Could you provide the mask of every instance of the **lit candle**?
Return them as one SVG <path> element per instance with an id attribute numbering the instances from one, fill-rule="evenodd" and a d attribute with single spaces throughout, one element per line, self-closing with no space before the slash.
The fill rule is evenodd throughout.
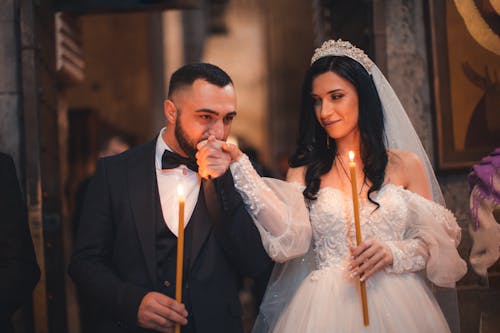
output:
<path id="1" fill-rule="evenodd" d="M 358 246 L 362 241 L 360 224 L 359 213 L 359 201 L 357 188 L 356 169 L 356 164 L 354 161 L 354 157 L 355 155 L 353 151 L 349 151 L 349 166 L 351 182 L 354 217 L 355 228 L 356 234 L 356 242 Z M 367 303 L 366 286 L 365 281 L 360 281 L 360 286 L 362 303 L 363 315 L 363 321 L 365 326 L 369 325 L 368 307 Z"/>
<path id="2" fill-rule="evenodd" d="M 183 187 L 179 184 L 177 188 L 177 191 L 179 199 L 179 211 L 178 230 L 177 251 L 176 274 L 176 286 L 175 297 L 177 302 L 182 303 L 182 290 L 183 268 L 184 240 L 184 212 L 185 200 Z M 180 333 L 181 328 L 180 324 L 176 324 L 175 329 L 175 333 Z"/>

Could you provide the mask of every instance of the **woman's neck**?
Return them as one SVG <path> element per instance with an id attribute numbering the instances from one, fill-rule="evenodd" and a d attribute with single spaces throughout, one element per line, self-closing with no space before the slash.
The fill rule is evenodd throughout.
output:
<path id="1" fill-rule="evenodd" d="M 353 134 L 343 138 L 335 140 L 337 149 L 337 154 L 341 156 L 342 156 L 342 158 L 348 159 L 348 155 L 349 151 L 353 151 L 355 155 L 355 159 L 359 159 L 360 157 L 360 142 L 359 133 L 355 133 L 358 135 Z"/>

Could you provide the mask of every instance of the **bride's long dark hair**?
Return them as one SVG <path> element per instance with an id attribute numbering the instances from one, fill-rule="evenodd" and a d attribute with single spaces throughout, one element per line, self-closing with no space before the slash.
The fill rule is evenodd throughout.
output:
<path id="1" fill-rule="evenodd" d="M 380 100 L 375 86 L 371 77 L 361 64 L 351 58 L 343 56 L 328 56 L 319 59 L 311 65 L 306 74 L 303 85 L 298 145 L 296 150 L 289 160 L 290 167 L 306 166 L 305 182 L 306 187 L 303 193 L 307 199 L 315 200 L 320 187 L 320 177 L 328 172 L 332 167 L 337 151 L 335 140 L 328 138 L 329 142 L 327 145 L 327 134 L 318 121 L 314 109 L 313 100 L 311 95 L 313 80 L 318 76 L 329 71 L 333 72 L 347 80 L 354 86 L 357 92 L 359 109 L 358 125 L 361 141 L 360 152 L 366 178 L 372 183 L 368 191 L 368 199 L 373 203 L 379 206 L 371 197 L 372 193 L 380 189 L 383 183 L 388 159 L 385 142 L 384 116 Z"/>

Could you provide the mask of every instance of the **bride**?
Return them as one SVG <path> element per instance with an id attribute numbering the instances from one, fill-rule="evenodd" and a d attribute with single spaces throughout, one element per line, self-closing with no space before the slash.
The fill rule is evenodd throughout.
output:
<path id="1" fill-rule="evenodd" d="M 329 40 L 316 50 L 304 81 L 298 147 L 291 159 L 287 183 L 259 177 L 246 156 L 233 145 L 224 145 L 232 160 L 231 169 L 235 183 L 253 217 L 267 252 L 277 263 L 269 284 L 254 332 L 449 332 L 449 327 L 425 279 L 438 286 L 451 287 L 465 274 L 466 264 L 455 251 L 460 239 L 460 230 L 452 213 L 443 207 L 443 199 L 431 166 L 419 140 L 395 93 L 375 64 L 359 49 L 347 42 Z M 348 168 L 348 151 L 354 151 L 360 201 L 360 216 L 363 241 L 359 246 L 355 245 L 350 175 Z M 359 280 L 366 281 L 370 325 L 364 327 L 359 289 Z"/>

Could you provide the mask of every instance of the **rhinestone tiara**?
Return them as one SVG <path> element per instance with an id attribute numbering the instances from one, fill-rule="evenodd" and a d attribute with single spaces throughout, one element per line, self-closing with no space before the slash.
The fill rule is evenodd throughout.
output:
<path id="1" fill-rule="evenodd" d="M 323 57 L 330 56 L 346 56 L 351 58 L 355 60 L 359 63 L 370 73 L 371 67 L 373 66 L 373 62 L 371 60 L 364 52 L 364 51 L 352 45 L 349 41 L 345 41 L 338 39 L 337 41 L 333 40 L 329 40 L 324 42 L 320 48 L 316 48 L 313 56 L 311 60 L 311 64 L 317 60 Z"/>

